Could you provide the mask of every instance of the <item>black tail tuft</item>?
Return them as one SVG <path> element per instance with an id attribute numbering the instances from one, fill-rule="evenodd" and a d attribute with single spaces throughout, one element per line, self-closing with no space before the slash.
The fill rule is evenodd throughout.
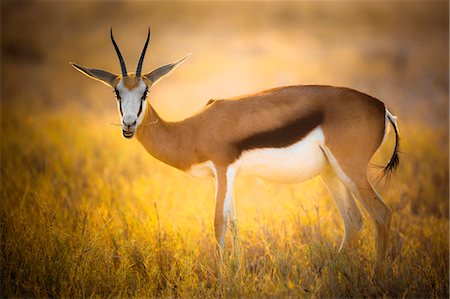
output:
<path id="1" fill-rule="evenodd" d="M 393 154 L 390 160 L 381 173 L 379 179 L 386 177 L 388 181 L 389 179 L 391 174 L 395 171 L 398 166 L 400 162 L 399 158 L 400 148 L 399 150 L 400 145 L 399 143 L 400 139 L 397 126 L 394 119 L 392 119 L 390 115 L 388 115 L 388 119 L 389 119 L 394 129 L 396 138 L 394 150 Z"/>

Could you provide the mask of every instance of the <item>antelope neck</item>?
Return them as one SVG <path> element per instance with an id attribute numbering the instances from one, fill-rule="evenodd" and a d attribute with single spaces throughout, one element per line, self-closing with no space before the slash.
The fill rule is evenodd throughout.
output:
<path id="1" fill-rule="evenodd" d="M 147 108 L 143 117 L 142 126 L 137 127 L 136 138 L 152 156 L 161 161 L 176 168 L 183 170 L 189 167 L 183 159 L 183 153 L 185 146 L 183 134 L 180 134 L 182 128 L 177 123 L 167 122 L 162 119 L 149 103 L 147 103 Z"/>

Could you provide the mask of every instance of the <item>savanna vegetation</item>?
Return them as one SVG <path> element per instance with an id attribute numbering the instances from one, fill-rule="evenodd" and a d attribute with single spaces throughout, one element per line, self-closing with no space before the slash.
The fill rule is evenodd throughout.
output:
<path id="1" fill-rule="evenodd" d="M 448 135 L 448 3 L 329 3 L 130 3 L 24 2 L 2 1 L 1 130 L 0 297 L 176 297 L 189 298 L 226 296 L 231 298 L 290 297 L 448 297 L 449 264 Z M 297 185 L 275 184 L 252 178 L 238 178 L 235 190 L 238 217 L 240 222 L 240 256 L 234 258 L 231 237 L 227 241 L 228 252 L 225 257 L 223 283 L 220 288 L 215 272 L 213 224 L 214 185 L 212 180 L 194 180 L 149 156 L 136 140 L 124 140 L 116 124 L 118 117 L 113 96 L 106 87 L 84 78 L 67 64 L 72 60 L 87 66 L 119 71 L 119 66 L 108 37 L 109 26 L 117 28 L 116 38 L 131 68 L 137 60 L 149 23 L 152 27 L 152 40 L 144 69 L 155 67 L 193 51 L 192 59 L 154 88 L 149 99 L 165 119 L 176 120 L 192 114 L 213 97 L 226 97 L 260 90 L 278 85 L 318 83 L 353 87 L 382 99 L 399 118 L 401 141 L 400 167 L 388 182 L 379 181 L 376 188 L 394 210 L 389 247 L 382 276 L 375 277 L 373 271 L 375 235 L 369 215 L 355 250 L 338 253 L 343 227 L 337 208 L 319 178 Z M 370 172 L 374 182 L 379 169 L 374 165 L 384 165 L 392 153 L 393 141 L 391 135 L 375 158 Z M 21 27 L 27 22 L 33 26 Z"/>

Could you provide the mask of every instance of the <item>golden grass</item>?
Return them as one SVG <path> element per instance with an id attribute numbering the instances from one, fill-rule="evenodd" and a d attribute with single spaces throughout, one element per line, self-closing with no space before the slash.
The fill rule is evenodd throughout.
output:
<path id="1" fill-rule="evenodd" d="M 299 185 L 277 185 L 254 179 L 238 179 L 236 188 L 237 210 L 241 228 L 240 243 L 242 254 L 238 262 L 231 254 L 231 240 L 227 240 L 229 252 L 225 259 L 224 288 L 220 289 L 214 276 L 213 235 L 213 180 L 193 180 L 150 157 L 136 141 L 129 142 L 120 137 L 119 129 L 110 125 L 111 114 L 95 115 L 73 105 L 46 112 L 37 106 L 24 118 L 25 107 L 20 104 L 3 105 L 2 131 L 1 252 L 0 256 L 2 297 L 89 297 L 94 296 L 215 297 L 221 294 L 227 297 L 448 297 L 448 177 L 445 132 L 431 131 L 422 126 L 401 125 L 403 151 L 400 168 L 388 184 L 377 187 L 395 211 L 384 278 L 375 279 L 372 272 L 374 252 L 374 233 L 372 224 L 367 224 L 363 230 L 358 250 L 338 254 L 337 250 L 343 232 L 340 218 L 332 200 L 318 179 Z M 386 161 L 393 149 L 390 141 L 378 155 L 377 161 Z"/>
<path id="2" fill-rule="evenodd" d="M 449 248 L 448 155 L 448 3 L 444 2 L 219 2 L 164 2 L 44 1 L 1 1 L 1 109 L 0 297 L 211 297 L 250 298 L 273 297 L 448 297 Z M 398 116 L 401 136 L 401 165 L 389 183 L 377 185 L 377 189 L 394 210 L 390 240 L 383 278 L 374 278 L 372 271 L 375 244 L 374 229 L 368 217 L 356 250 L 337 254 L 343 232 L 342 221 L 332 200 L 318 178 L 296 185 L 280 185 L 249 178 L 238 178 L 235 188 L 242 254 L 239 260 L 233 258 L 231 237 L 227 238 L 223 288 L 219 287 L 214 275 L 213 234 L 214 185 L 212 180 L 194 180 L 150 157 L 136 141 L 123 140 L 119 128 L 109 123 L 119 121 L 112 94 L 104 87 L 82 76 L 70 67 L 68 61 L 119 73 L 119 65 L 108 35 L 112 26 L 130 72 L 134 70 L 149 24 L 153 31 L 143 71 L 147 72 L 192 51 L 190 60 L 152 90 L 150 97 L 155 109 L 167 120 L 182 119 L 197 111 L 211 98 L 224 98 L 284 85 L 303 84 L 323 84 L 352 87 L 381 99 Z M 392 135 L 373 162 L 384 165 L 392 152 Z"/>

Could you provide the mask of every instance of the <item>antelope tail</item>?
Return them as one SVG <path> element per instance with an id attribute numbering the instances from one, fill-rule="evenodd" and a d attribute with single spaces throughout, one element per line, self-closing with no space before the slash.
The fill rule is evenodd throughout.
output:
<path id="1" fill-rule="evenodd" d="M 400 144 L 399 143 L 400 139 L 399 134 L 397 123 L 397 118 L 393 115 L 386 109 L 386 115 L 388 119 L 392 125 L 393 128 L 395 133 L 395 144 L 394 151 L 389 162 L 388 163 L 384 168 L 380 176 L 380 178 L 387 177 L 388 179 L 390 175 L 395 171 L 398 166 L 400 161 L 399 158 L 399 148 Z"/>

